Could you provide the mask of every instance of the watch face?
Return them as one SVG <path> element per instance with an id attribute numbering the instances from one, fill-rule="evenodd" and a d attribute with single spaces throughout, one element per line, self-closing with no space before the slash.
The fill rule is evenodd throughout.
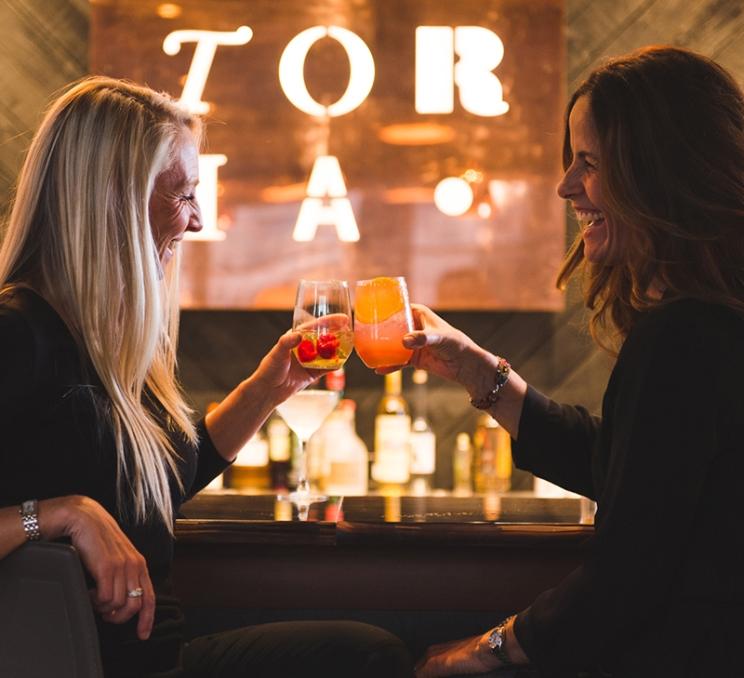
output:
<path id="1" fill-rule="evenodd" d="M 498 650 L 502 648 L 503 642 L 503 636 L 501 628 L 497 628 L 489 635 L 488 642 L 489 647 L 493 650 Z"/>

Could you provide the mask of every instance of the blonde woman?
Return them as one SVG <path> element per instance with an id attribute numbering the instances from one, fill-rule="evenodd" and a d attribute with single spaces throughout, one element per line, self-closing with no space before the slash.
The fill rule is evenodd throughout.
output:
<path id="1" fill-rule="evenodd" d="M 70 537 L 95 585 L 94 600 L 106 676 L 234 676 L 286 675 L 366 676 L 411 674 L 405 650 L 396 638 L 375 627 L 351 623 L 291 623 L 249 628 L 191 641 L 183 651 L 182 615 L 166 583 L 172 556 L 173 518 L 181 503 L 222 472 L 279 402 L 318 378 L 291 358 L 300 336 L 284 334 L 260 364 L 206 419 L 195 424 L 174 375 L 179 312 L 177 295 L 179 243 L 186 232 L 202 228 L 194 192 L 198 179 L 199 120 L 180 109 L 169 97 L 125 82 L 95 76 L 74 85 L 53 103 L 32 142 L 18 182 L 17 192 L 0 254 L 0 507 L 0 558 L 30 539 Z"/>

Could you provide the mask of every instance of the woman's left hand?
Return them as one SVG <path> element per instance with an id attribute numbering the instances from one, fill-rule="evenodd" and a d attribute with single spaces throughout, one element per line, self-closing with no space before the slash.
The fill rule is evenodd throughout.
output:
<path id="1" fill-rule="evenodd" d="M 302 339 L 301 333 L 296 331 L 288 331 L 283 335 L 261 361 L 251 378 L 262 384 L 271 395 L 271 399 L 274 404 L 279 404 L 298 391 L 317 381 L 321 377 L 329 370 L 306 369 L 293 355 L 292 350 L 297 347 Z"/>
<path id="2" fill-rule="evenodd" d="M 490 652 L 486 640 L 486 634 L 464 639 L 431 646 L 415 667 L 416 678 L 433 678 L 458 675 L 486 673 L 500 666 L 500 661 Z"/>

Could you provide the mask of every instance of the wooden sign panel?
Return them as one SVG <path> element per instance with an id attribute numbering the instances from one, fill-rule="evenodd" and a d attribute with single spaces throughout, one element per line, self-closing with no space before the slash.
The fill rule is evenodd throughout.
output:
<path id="1" fill-rule="evenodd" d="M 162 3 L 151 0 L 94 0 L 92 6 L 91 71 L 142 82 L 180 98 L 184 106 L 206 111 L 207 133 L 202 159 L 200 196 L 211 240 L 184 242 L 181 304 L 188 308 L 290 309 L 299 277 L 361 279 L 381 275 L 405 275 L 413 299 L 440 309 L 497 309 L 558 310 L 563 302 L 553 283 L 565 246 L 565 211 L 554 190 L 559 178 L 565 79 L 562 0 L 265 0 L 217 0 Z"/>

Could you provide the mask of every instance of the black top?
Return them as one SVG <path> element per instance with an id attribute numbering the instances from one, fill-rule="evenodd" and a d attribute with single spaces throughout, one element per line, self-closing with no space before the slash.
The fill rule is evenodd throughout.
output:
<path id="1" fill-rule="evenodd" d="M 725 307 L 684 299 L 645 313 L 627 337 L 610 378 L 602 406 L 602 419 L 592 416 L 583 408 L 557 404 L 529 388 L 513 449 L 517 466 L 597 501 L 596 534 L 584 564 L 553 589 L 546 591 L 516 619 L 516 633 L 528 656 L 547 676 L 569 667 L 603 668 L 619 676 L 742 675 L 741 657 L 736 651 L 744 631 L 744 506 L 740 497 L 744 473 L 744 319 Z"/>
<path id="2" fill-rule="evenodd" d="M 29 498 L 43 499 L 75 494 L 93 498 L 115 517 L 134 546 L 146 559 L 157 597 L 155 624 L 150 640 L 141 643 L 136 637 L 136 618 L 121 626 L 98 621 L 103 661 L 107 676 L 142 676 L 149 672 L 175 676 L 182 640 L 182 617 L 178 603 L 170 594 L 168 578 L 173 552 L 173 540 L 165 526 L 155 518 L 143 525 L 120 513 L 116 505 L 116 456 L 112 429 L 101 408 L 95 408 L 96 400 L 106 401 L 106 395 L 93 369 L 87 364 L 64 322 L 46 301 L 29 289 L 20 288 L 0 296 L 0 472 L 0 506 L 17 505 Z M 200 442 L 197 450 L 175 433 L 169 434 L 180 456 L 179 469 L 185 492 L 179 491 L 176 481 L 171 482 L 171 495 L 175 514 L 184 501 L 202 488 L 228 465 L 211 444 L 202 420 L 197 426 Z"/>

